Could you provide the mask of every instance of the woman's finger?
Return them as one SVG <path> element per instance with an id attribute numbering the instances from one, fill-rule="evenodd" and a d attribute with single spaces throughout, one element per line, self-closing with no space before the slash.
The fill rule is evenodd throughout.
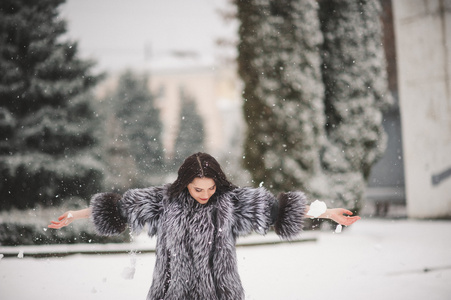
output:
<path id="1" fill-rule="evenodd" d="M 356 216 L 354 217 L 349 217 L 348 216 L 347 221 L 348 224 L 346 225 L 350 225 L 354 223 L 360 219 L 360 217 Z"/>

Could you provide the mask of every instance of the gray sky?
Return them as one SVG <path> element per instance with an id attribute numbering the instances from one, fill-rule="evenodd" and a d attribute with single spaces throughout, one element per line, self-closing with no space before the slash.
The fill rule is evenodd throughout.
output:
<path id="1" fill-rule="evenodd" d="M 148 65 L 150 60 L 163 62 L 172 51 L 185 51 L 196 52 L 204 60 L 210 60 L 221 51 L 214 43 L 219 38 L 233 38 L 236 33 L 236 23 L 227 23 L 219 16 L 218 9 L 227 5 L 227 0 L 133 0 L 129 1 L 121 0 L 67 0 L 66 4 L 61 6 L 61 15 L 68 23 L 68 37 L 79 42 L 80 55 L 84 58 L 92 58 L 98 61 L 98 69 L 114 71 L 128 67 L 142 68 Z M 145 56 L 146 48 L 149 55 Z"/>

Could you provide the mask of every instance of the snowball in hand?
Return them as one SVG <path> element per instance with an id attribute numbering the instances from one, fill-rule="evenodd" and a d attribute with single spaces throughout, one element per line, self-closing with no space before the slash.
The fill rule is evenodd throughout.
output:
<path id="1" fill-rule="evenodd" d="M 326 212 L 327 208 L 325 202 L 317 200 L 316 200 L 312 203 L 311 203 L 309 211 L 308 210 L 307 215 L 312 217 L 315 218 L 319 217 L 321 215 Z"/>

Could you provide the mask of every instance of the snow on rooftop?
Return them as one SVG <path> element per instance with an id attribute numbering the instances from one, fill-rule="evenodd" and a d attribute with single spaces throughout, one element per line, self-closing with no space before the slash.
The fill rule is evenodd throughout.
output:
<path id="1" fill-rule="evenodd" d="M 217 63 L 213 57 L 205 55 L 201 56 L 202 55 L 190 54 L 189 53 L 185 55 L 184 54 L 176 55 L 166 55 L 153 59 L 146 63 L 146 69 L 153 73 L 157 73 L 171 71 L 190 71 L 198 69 L 204 69 L 208 68 L 213 69 Z"/>

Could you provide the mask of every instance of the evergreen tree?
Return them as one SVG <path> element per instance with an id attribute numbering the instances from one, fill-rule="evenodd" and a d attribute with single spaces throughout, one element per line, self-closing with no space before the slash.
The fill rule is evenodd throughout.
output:
<path id="1" fill-rule="evenodd" d="M 388 90 L 384 50 L 382 44 L 382 31 L 380 19 L 381 8 L 379 1 L 333 0 L 328 1 L 320 1 L 320 13 L 321 27 L 324 35 L 323 54 L 323 79 L 326 87 L 325 106 L 327 118 L 326 127 L 329 143 L 323 160 L 324 168 L 334 182 L 330 186 L 335 188 L 334 197 L 343 201 L 346 206 L 359 208 L 371 167 L 384 152 L 386 141 L 386 136 L 382 126 L 383 117 L 382 113 L 384 109 L 388 108 L 392 100 Z"/>
<path id="2" fill-rule="evenodd" d="M 93 97 L 86 93 L 100 78 L 90 74 L 92 63 L 77 58 L 77 43 L 61 40 L 61 36 L 66 32 L 65 22 L 58 18 L 58 7 L 64 0 L 44 0 L 36 1 L 14 0 L 5 0 L 0 2 L 0 111 L 0 178 L 0 197 L 2 201 L 2 208 L 17 207 L 21 208 L 32 207 L 35 203 L 54 204 L 67 195 L 78 195 L 86 197 L 96 191 L 101 183 L 101 166 L 90 150 L 96 142 L 96 137 L 93 131 L 95 115 L 90 103 Z"/>
<path id="3" fill-rule="evenodd" d="M 103 110 L 102 117 L 104 121 L 105 127 L 104 137 L 101 139 L 102 159 L 106 165 L 104 186 L 112 192 L 123 193 L 127 190 L 144 184 L 144 178 L 140 177 L 135 159 L 131 153 L 129 144 L 124 132 L 121 121 L 117 118 L 112 105 L 106 105 Z M 150 182 L 146 182 L 148 186 Z M 107 100 L 101 102 L 103 103 Z"/>
<path id="4" fill-rule="evenodd" d="M 148 77 L 134 74 L 130 71 L 126 71 L 120 76 L 118 86 L 116 91 L 112 98 L 113 108 L 115 114 L 121 125 L 122 131 L 121 138 L 127 147 L 130 154 L 133 158 L 138 171 L 134 180 L 160 174 L 163 172 L 164 159 L 162 142 L 161 138 L 162 128 L 159 111 L 155 106 L 154 99 L 147 86 Z M 150 184 L 147 182 L 141 182 L 144 184 Z"/>
<path id="5" fill-rule="evenodd" d="M 196 102 L 182 89 L 180 93 L 181 97 L 181 105 L 179 121 L 179 128 L 174 147 L 174 167 L 177 168 L 183 163 L 184 159 L 194 153 L 204 151 L 204 138 L 205 140 L 204 127 L 202 117 L 198 114 L 197 109 Z"/>
<path id="6" fill-rule="evenodd" d="M 240 37 L 238 62 L 239 66 L 239 73 L 245 84 L 244 91 L 244 111 L 248 129 L 245 145 L 245 166 L 251 173 L 256 184 L 264 181 L 264 185 L 277 191 L 302 189 L 312 196 L 323 198 L 327 197 L 325 179 L 322 174 L 320 156 L 324 141 L 324 117 L 323 98 L 324 90 L 321 78 L 319 48 L 322 41 L 316 2 L 308 0 L 299 1 L 289 0 L 278 1 L 266 0 L 242 1 L 237 0 L 238 16 L 241 23 L 239 31 Z"/>

